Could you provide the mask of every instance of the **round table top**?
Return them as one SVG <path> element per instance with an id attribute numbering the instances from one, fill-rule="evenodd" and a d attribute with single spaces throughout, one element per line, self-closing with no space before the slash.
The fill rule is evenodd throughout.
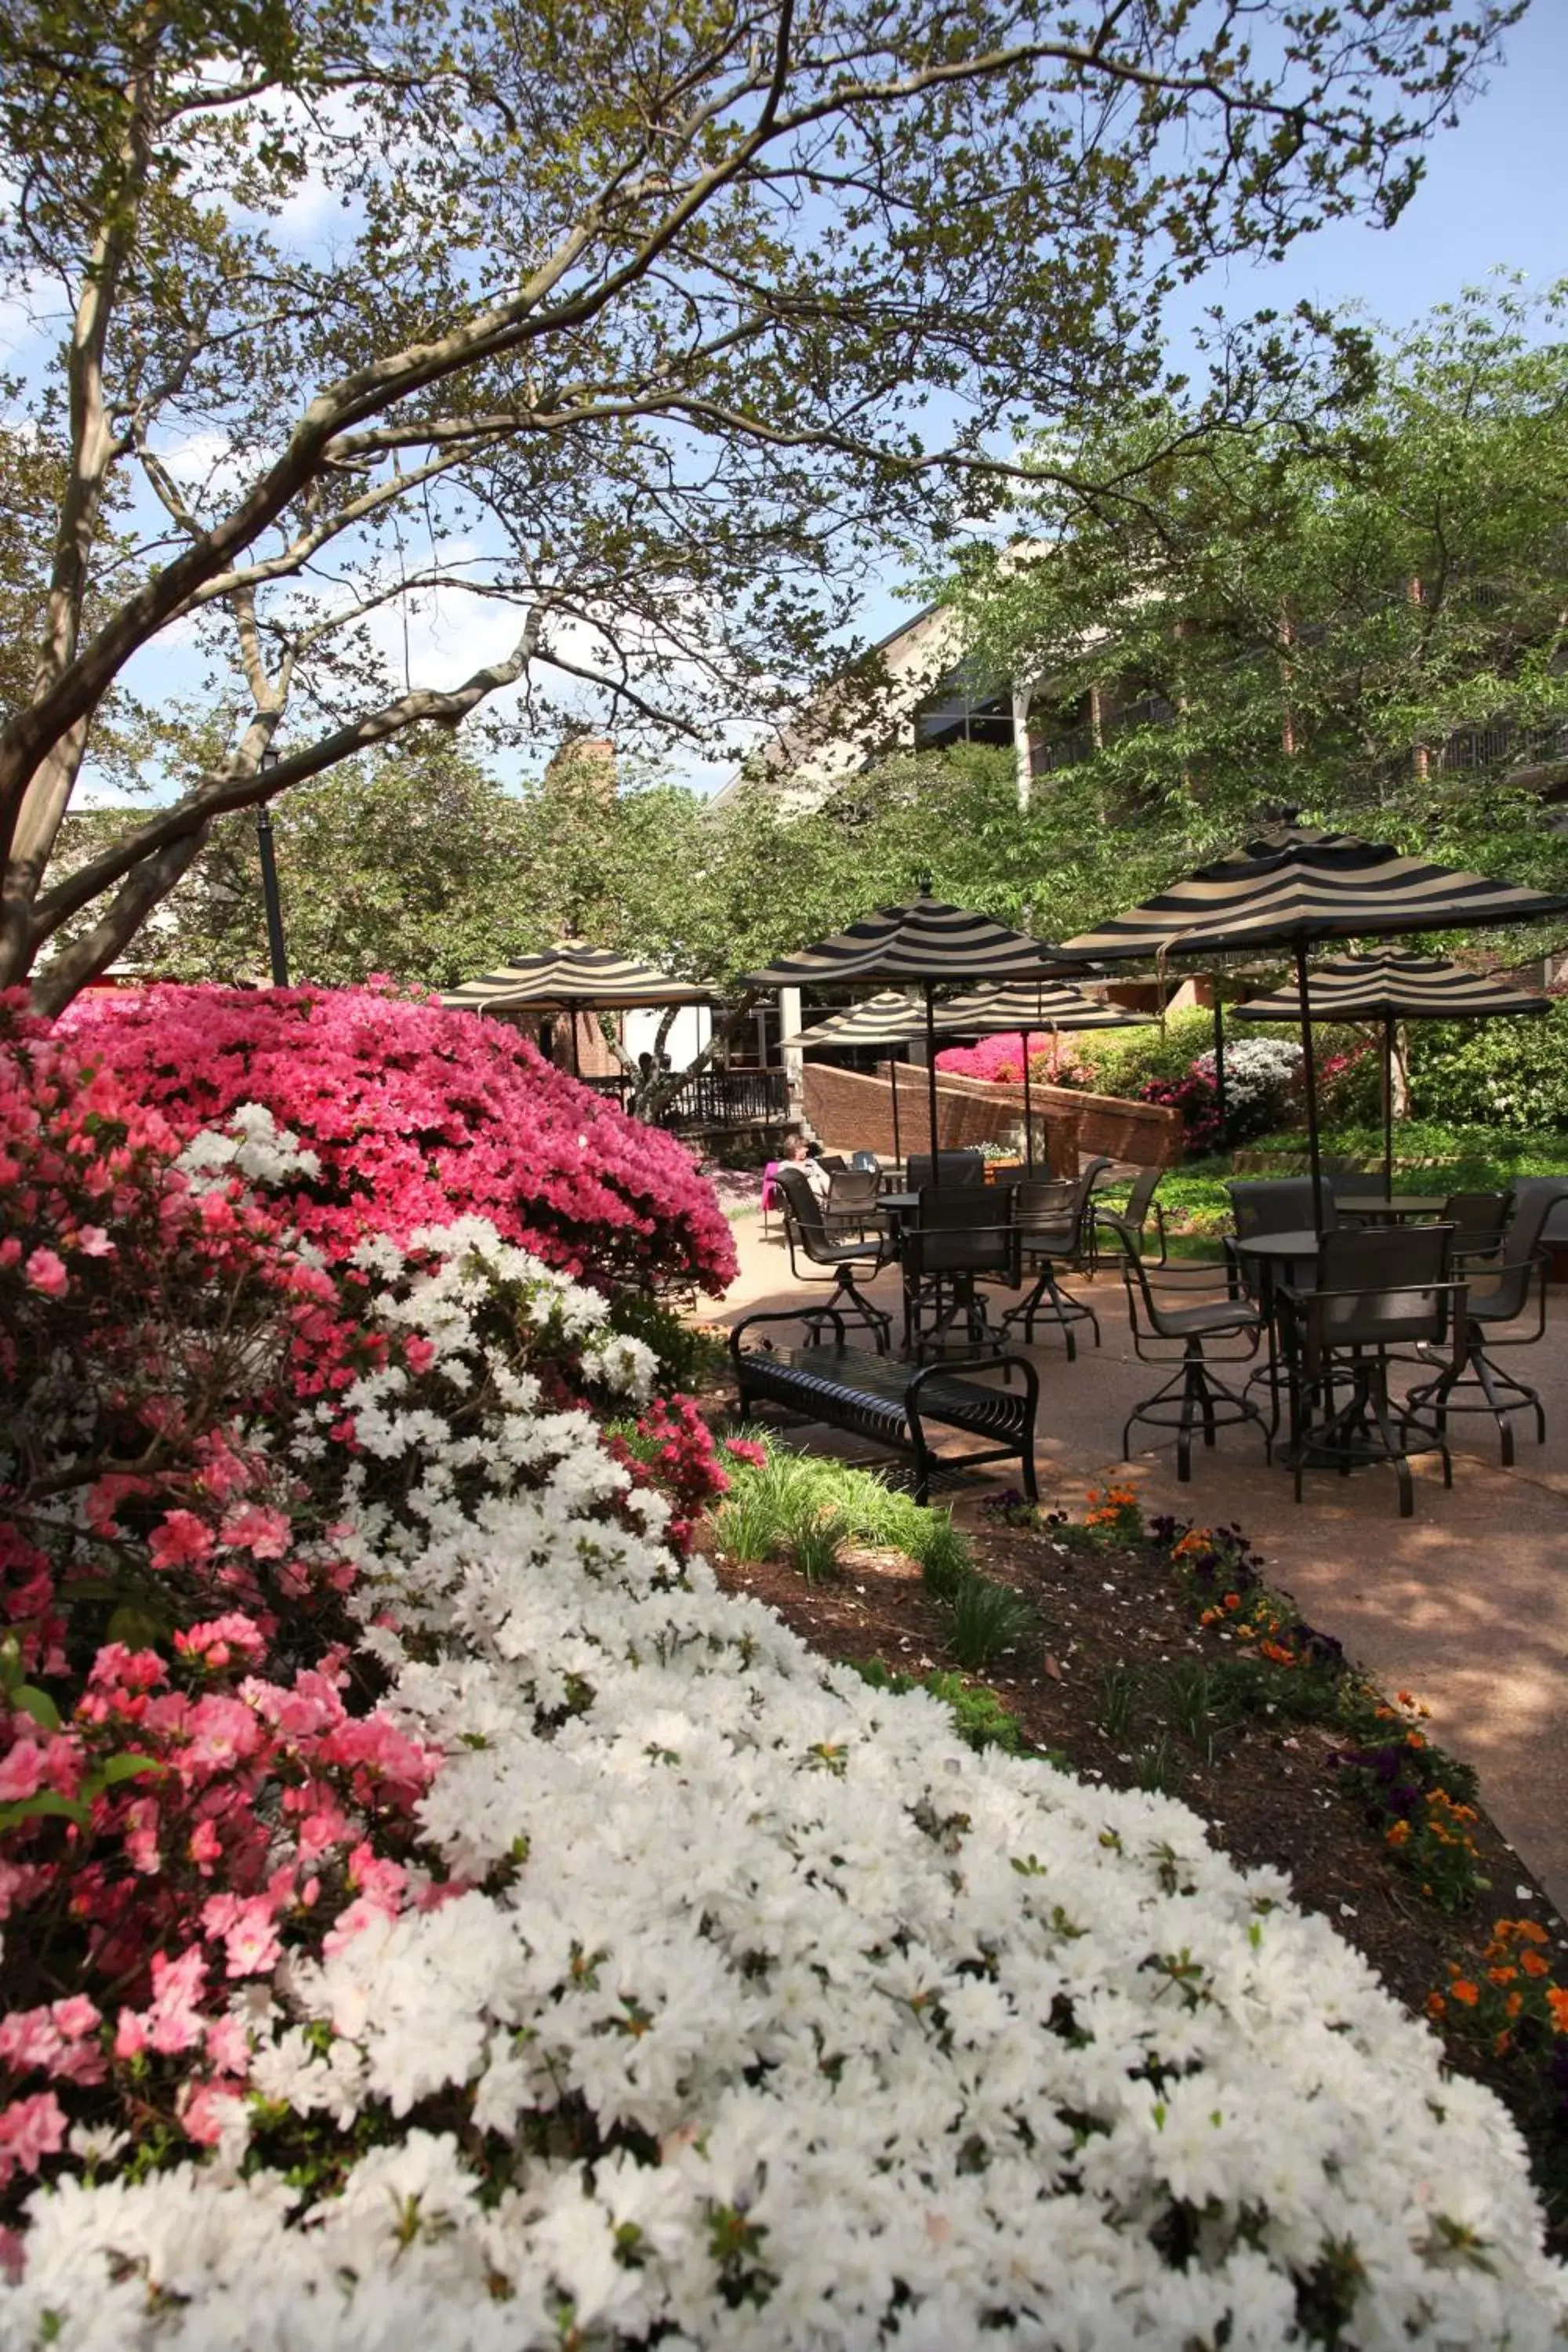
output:
<path id="1" fill-rule="evenodd" d="M 1261 1234 L 1245 1239 L 1235 1238 L 1232 1244 L 1238 1255 L 1276 1259 L 1316 1257 L 1321 1249 L 1321 1237 L 1315 1232 L 1301 1229 Z"/>
<path id="2" fill-rule="evenodd" d="M 921 1196 L 918 1192 L 889 1192 L 879 1193 L 874 1204 L 878 1209 L 889 1210 L 897 1213 L 910 1213 L 919 1208 Z"/>
<path id="3" fill-rule="evenodd" d="M 1336 1191 L 1333 1196 L 1337 1207 L 1350 1214 L 1385 1215 L 1397 1218 L 1436 1215 L 1446 1205 L 1447 1196 L 1391 1195 Z"/>

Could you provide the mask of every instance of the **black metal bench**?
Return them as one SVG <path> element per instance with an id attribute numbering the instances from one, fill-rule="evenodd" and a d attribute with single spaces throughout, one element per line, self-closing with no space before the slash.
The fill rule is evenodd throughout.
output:
<path id="1" fill-rule="evenodd" d="M 759 1326 L 801 1322 L 801 1313 L 759 1311 L 734 1326 L 730 1341 L 742 1411 L 754 1399 L 766 1399 L 833 1426 L 841 1427 L 913 1458 L 916 1502 L 927 1501 L 932 1472 L 941 1460 L 927 1442 L 928 1423 L 994 1441 L 983 1451 L 963 1454 L 962 1466 L 1001 1459 L 1018 1459 L 1024 1490 L 1030 1500 L 1038 1498 L 1033 1454 L 1039 1384 L 1034 1365 L 1024 1356 L 992 1357 L 959 1370 L 942 1362 L 919 1365 L 846 1346 L 844 1318 L 826 1307 L 808 1309 L 814 1319 L 834 1323 L 837 1344 L 784 1348 L 743 1346 L 743 1335 Z M 991 1389 L 973 1375 L 1016 1369 L 1023 1376 L 1021 1388 Z"/>

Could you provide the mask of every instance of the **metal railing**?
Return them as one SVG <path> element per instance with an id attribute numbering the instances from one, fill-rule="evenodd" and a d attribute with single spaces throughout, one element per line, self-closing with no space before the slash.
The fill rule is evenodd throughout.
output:
<path id="1" fill-rule="evenodd" d="M 657 1124 L 672 1130 L 690 1132 L 769 1127 L 788 1118 L 788 1075 L 782 1069 L 708 1069 L 683 1082 L 659 1113 Z M 584 1077 L 581 1083 L 625 1108 L 628 1106 L 633 1087 L 625 1073 L 607 1076 Z"/>

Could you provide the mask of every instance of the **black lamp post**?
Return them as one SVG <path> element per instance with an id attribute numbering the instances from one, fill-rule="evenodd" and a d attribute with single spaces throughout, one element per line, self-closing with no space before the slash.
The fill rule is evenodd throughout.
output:
<path id="1" fill-rule="evenodd" d="M 257 809 L 257 830 L 272 985 L 285 989 L 289 983 L 270 814 L 268 806 L 262 803 Z M 279 754 L 270 744 L 261 754 L 260 765 L 263 772 L 276 764 Z"/>

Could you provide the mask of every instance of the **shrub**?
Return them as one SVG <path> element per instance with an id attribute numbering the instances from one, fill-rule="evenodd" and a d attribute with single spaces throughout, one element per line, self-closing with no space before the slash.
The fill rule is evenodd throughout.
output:
<path id="1" fill-rule="evenodd" d="M 684 1416 L 646 1414 L 636 1479 L 583 1401 L 644 1385 L 649 1362 L 606 1327 L 605 1303 L 474 1219 L 406 1250 L 367 1238 L 321 1311 L 378 1342 L 342 1384 L 300 1392 L 309 1370 L 271 1338 L 213 1400 L 351 1567 L 341 1641 L 275 1568 L 278 1528 L 234 1530 L 268 1602 L 139 1645 L 99 1642 L 72 1576 L 97 1541 L 88 1516 L 35 1508 L 20 1540 L 46 1555 L 0 1674 L 0 1890 L 8 1909 L 0 2127 L 0 2341 L 203 2352 L 214 2343 L 750 2347 L 1049 2341 L 1068 2311 L 1079 2339 L 1287 2342 L 1310 2330 L 1332 2275 L 1347 2341 L 1544 2344 L 1565 2308 L 1511 2127 L 1488 2093 L 1441 2073 L 1438 2052 L 1323 1919 L 1297 1912 L 1278 1873 L 1238 1873 L 1184 1808 L 973 1746 L 934 1696 L 868 1687 L 668 1545 L 663 1448 L 689 1478 Z M 101 1263 L 135 1266 L 150 1190 L 176 1256 L 248 1206 L 228 1180 L 205 1196 L 176 1174 L 137 1100 L 26 1055 L 1 1097 L 11 1275 L 40 1381 Z M 88 1442 L 133 1447 L 140 1473 L 176 1475 L 187 1423 L 121 1422 L 87 1349 L 27 1439 L 28 1507 Z M 157 1498 L 124 1538 L 193 1575 L 191 1532 Z M 287 1286 L 292 1259 L 258 1211 L 256 1253 Z M 214 1360 L 196 1300 L 193 1357 Z"/>
<path id="2" fill-rule="evenodd" d="M 947 1048 L 937 1055 L 937 1068 L 952 1074 L 1012 1084 L 1022 1083 L 1025 1039 L 1019 1032 L 984 1037 L 973 1046 Z M 1078 1050 L 1071 1036 L 1031 1032 L 1027 1040 L 1031 1082 L 1037 1084 L 1083 1087 L 1093 1087 L 1093 1072 Z"/>
<path id="3" fill-rule="evenodd" d="M 951 1599 L 952 1624 L 950 1638 L 953 1654 L 965 1670 L 978 1672 L 1025 1638 L 1034 1626 L 1034 1612 L 1025 1598 L 1010 1587 L 972 1572 L 961 1580 Z"/>
<path id="4" fill-rule="evenodd" d="M 381 989 L 241 992 L 207 986 L 158 986 L 133 995 L 77 1000 L 68 1022 L 78 1047 L 112 1070 L 184 1138 L 226 1122 L 241 1104 L 261 1104 L 318 1159 L 318 1172 L 291 1189 L 288 1206 L 302 1233 L 340 1257 L 371 1231 L 405 1241 L 420 1227 L 477 1213 L 563 1271 L 601 1283 L 686 1280 L 720 1294 L 736 1270 L 732 1238 L 712 1193 L 677 1139 L 626 1116 L 550 1064 L 506 1024 L 410 1001 Z"/>
<path id="5" fill-rule="evenodd" d="M 1568 999 L 1558 997 L 1548 1016 L 1463 1024 L 1411 1024 L 1410 1028 L 1410 1080 L 1414 1108 L 1421 1118 L 1517 1130 L 1568 1128 Z"/>

